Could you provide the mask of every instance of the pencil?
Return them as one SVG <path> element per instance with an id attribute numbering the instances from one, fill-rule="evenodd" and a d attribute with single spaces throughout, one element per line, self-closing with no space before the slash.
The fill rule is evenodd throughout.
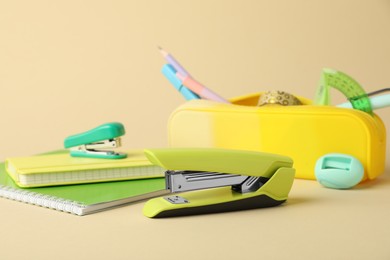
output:
<path id="1" fill-rule="evenodd" d="M 188 76 L 191 77 L 190 75 L 182 65 L 169 53 L 163 49 L 159 46 L 158 47 L 158 48 L 160 52 L 166 61 L 173 66 L 176 71 L 182 75 L 186 77 Z"/>
<path id="2" fill-rule="evenodd" d="M 163 49 L 159 46 L 158 47 L 160 51 L 160 52 L 168 63 L 176 70 L 176 75 L 182 82 L 182 84 L 196 94 L 205 99 L 222 102 L 225 103 L 230 103 L 230 102 L 223 98 L 194 79 L 176 59 L 169 53 Z"/>
<path id="3" fill-rule="evenodd" d="M 224 103 L 231 103 L 211 90 L 207 88 L 197 81 L 191 77 L 182 75 L 178 72 L 177 71 L 176 75 L 182 82 L 183 85 L 201 97 L 205 99 L 216 101 Z"/>

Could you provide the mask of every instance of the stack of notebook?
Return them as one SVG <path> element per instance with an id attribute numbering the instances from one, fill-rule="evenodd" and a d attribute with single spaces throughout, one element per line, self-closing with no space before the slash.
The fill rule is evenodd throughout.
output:
<path id="1" fill-rule="evenodd" d="M 153 165 L 147 160 L 142 151 L 128 151 L 128 158 L 117 160 L 71 157 L 68 151 L 60 151 L 55 153 L 29 157 L 10 158 L 0 165 L 0 197 L 11 199 L 22 202 L 58 210 L 78 215 L 85 215 L 137 201 L 161 195 L 168 193 L 165 189 L 164 170 L 158 166 Z"/>

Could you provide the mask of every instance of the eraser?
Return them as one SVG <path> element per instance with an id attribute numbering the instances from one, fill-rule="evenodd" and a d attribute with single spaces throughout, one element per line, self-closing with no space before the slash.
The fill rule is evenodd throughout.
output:
<path id="1" fill-rule="evenodd" d="M 363 179 L 364 173 L 364 168 L 360 161 L 354 157 L 350 155 L 335 153 L 330 153 L 332 154 L 327 154 L 318 159 L 315 166 L 315 175 L 318 182 L 324 186 L 329 188 L 340 189 L 348 189 L 353 187 L 359 183 Z"/>

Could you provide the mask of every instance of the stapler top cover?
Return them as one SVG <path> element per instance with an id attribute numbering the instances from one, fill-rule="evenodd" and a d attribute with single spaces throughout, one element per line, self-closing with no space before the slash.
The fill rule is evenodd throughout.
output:
<path id="1" fill-rule="evenodd" d="M 125 129 L 122 124 L 117 122 L 112 122 L 114 123 L 109 123 L 101 125 L 95 128 L 85 132 L 67 137 L 64 142 L 64 148 L 68 148 L 80 145 L 96 142 L 107 139 L 112 139 L 116 138 L 125 134 Z"/>
<path id="2" fill-rule="evenodd" d="M 144 152 L 147 157 L 152 163 L 170 170 L 208 171 L 253 176 L 271 177 L 276 170 L 282 167 L 286 167 L 291 168 L 293 165 L 293 160 L 286 156 L 268 153 L 240 150 L 233 150 L 217 148 L 172 148 L 168 149 L 145 149 Z"/>

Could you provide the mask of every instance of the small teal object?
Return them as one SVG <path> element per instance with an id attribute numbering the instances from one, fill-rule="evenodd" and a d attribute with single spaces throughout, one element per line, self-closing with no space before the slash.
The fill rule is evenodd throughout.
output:
<path id="1" fill-rule="evenodd" d="M 104 124 L 85 132 L 67 137 L 64 141 L 64 148 L 70 148 L 70 155 L 76 157 L 102 158 L 109 159 L 118 159 L 125 158 L 128 156 L 124 153 L 119 153 L 112 151 L 98 150 L 104 148 L 115 148 L 120 146 L 120 137 L 125 134 L 125 129 L 122 123 L 115 122 Z"/>
<path id="2" fill-rule="evenodd" d="M 364 173 L 364 168 L 360 161 L 351 155 L 335 153 L 330 153 L 332 154 L 327 154 L 318 159 L 315 166 L 315 175 L 318 182 L 324 186 L 329 188 L 340 189 L 348 189 L 353 187 L 359 183 L 363 179 Z"/>

